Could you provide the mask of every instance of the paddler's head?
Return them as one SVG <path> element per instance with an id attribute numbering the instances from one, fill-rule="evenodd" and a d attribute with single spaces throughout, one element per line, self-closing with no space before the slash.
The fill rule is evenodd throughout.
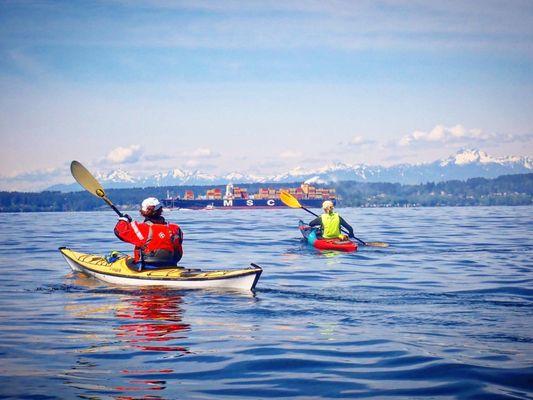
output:
<path id="1" fill-rule="evenodd" d="M 162 210 L 162 206 L 158 199 L 154 197 L 148 197 L 141 203 L 141 207 L 140 214 L 146 218 L 156 218 L 161 216 Z"/>
<path id="2" fill-rule="evenodd" d="M 325 200 L 322 205 L 322 209 L 323 209 L 325 213 L 329 214 L 333 212 L 334 208 L 334 205 L 332 201 L 328 200 Z"/>

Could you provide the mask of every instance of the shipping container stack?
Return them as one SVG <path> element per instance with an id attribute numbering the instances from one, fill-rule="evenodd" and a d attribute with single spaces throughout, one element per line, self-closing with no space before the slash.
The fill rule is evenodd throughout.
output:
<path id="1" fill-rule="evenodd" d="M 221 189 L 217 188 L 213 189 L 211 189 L 207 190 L 206 195 L 206 199 L 213 200 L 217 200 L 222 199 Z"/>
<path id="2" fill-rule="evenodd" d="M 234 198 L 237 198 L 248 199 L 248 196 L 247 189 L 243 188 L 235 187 L 234 186 L 233 193 Z"/>

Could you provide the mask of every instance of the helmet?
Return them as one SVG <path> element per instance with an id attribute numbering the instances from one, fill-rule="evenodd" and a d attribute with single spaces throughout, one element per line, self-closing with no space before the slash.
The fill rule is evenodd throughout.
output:
<path id="1" fill-rule="evenodd" d="M 328 200 L 327 200 L 323 202 L 322 207 L 323 210 L 329 210 L 334 208 L 334 205 L 332 201 Z"/>
<path id="2" fill-rule="evenodd" d="M 141 213 L 152 213 L 162 208 L 161 204 L 157 198 L 153 197 L 149 197 L 144 200 L 141 204 Z"/>

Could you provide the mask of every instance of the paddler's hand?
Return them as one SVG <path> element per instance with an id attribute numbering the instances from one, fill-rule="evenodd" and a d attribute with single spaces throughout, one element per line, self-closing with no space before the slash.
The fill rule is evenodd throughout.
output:
<path id="1" fill-rule="evenodd" d="M 342 240 L 348 240 L 348 236 L 344 234 L 341 234 L 339 238 Z"/>
<path id="2" fill-rule="evenodd" d="M 132 218 L 127 214 L 122 214 L 124 215 L 118 218 L 119 220 L 131 223 L 132 222 Z"/>

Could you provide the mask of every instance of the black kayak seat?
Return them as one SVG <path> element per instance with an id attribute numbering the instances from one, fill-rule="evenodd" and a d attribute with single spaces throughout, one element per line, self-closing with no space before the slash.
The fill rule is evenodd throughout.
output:
<path id="1" fill-rule="evenodd" d="M 190 272 L 197 272 L 202 270 L 200 269 L 193 269 L 175 265 L 161 265 L 145 264 L 144 266 L 139 262 L 135 262 L 133 258 L 127 258 L 126 263 L 127 267 L 132 271 L 137 272 L 154 270 L 169 269 L 178 269 Z"/>

